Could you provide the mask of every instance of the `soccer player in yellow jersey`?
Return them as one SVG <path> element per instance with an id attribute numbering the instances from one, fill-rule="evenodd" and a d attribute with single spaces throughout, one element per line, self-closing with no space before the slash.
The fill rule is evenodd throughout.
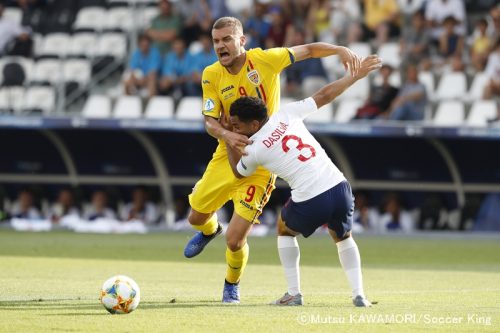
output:
<path id="1" fill-rule="evenodd" d="M 261 167 L 250 177 L 239 179 L 234 176 L 227 157 L 226 144 L 235 149 L 241 149 L 251 143 L 246 136 L 232 132 L 228 126 L 229 110 L 231 103 L 242 96 L 254 96 L 262 99 L 266 104 L 270 114 L 278 111 L 280 98 L 280 71 L 297 61 L 313 57 L 317 58 L 333 55 L 338 55 L 346 68 L 356 73 L 360 65 L 360 58 L 347 48 L 323 43 L 315 43 L 287 48 L 276 48 L 265 50 L 259 48 L 246 51 L 244 47 L 246 42 L 241 22 L 234 17 L 222 17 L 214 23 L 212 31 L 213 45 L 218 58 L 217 62 L 205 68 L 202 77 L 203 101 L 203 113 L 205 117 L 205 126 L 208 133 L 219 140 L 219 144 L 201 180 L 198 181 L 189 197 L 191 209 L 188 219 L 190 223 L 198 232 L 186 245 L 184 255 L 189 258 L 198 255 L 209 242 L 222 232 L 222 227 L 218 222 L 215 212 L 231 199 L 234 204 L 234 212 L 226 233 L 227 248 L 226 253 L 227 270 L 222 301 L 226 303 L 239 303 L 239 280 L 247 262 L 249 250 L 246 238 L 268 200 L 273 189 L 276 176 Z"/>

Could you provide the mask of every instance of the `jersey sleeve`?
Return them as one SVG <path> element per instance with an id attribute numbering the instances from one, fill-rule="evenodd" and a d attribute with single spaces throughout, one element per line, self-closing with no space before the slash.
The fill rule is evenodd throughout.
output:
<path id="1" fill-rule="evenodd" d="M 254 152 L 250 149 L 246 149 L 248 155 L 244 156 L 241 157 L 237 164 L 237 170 L 240 175 L 247 177 L 253 174 L 257 168 L 258 164 L 255 158 Z"/>
<path id="2" fill-rule="evenodd" d="M 273 48 L 265 50 L 255 49 L 255 56 L 261 61 L 268 64 L 269 67 L 276 73 L 280 73 L 284 69 L 295 62 L 295 55 L 292 49 L 288 48 L 280 47 L 278 48 Z"/>
<path id="3" fill-rule="evenodd" d="M 314 112 L 318 111 L 316 103 L 312 97 L 311 97 L 295 102 L 284 105 L 280 111 L 281 112 L 286 112 L 290 118 L 294 118 L 305 119 L 309 115 Z"/>
<path id="4" fill-rule="evenodd" d="M 203 71 L 202 78 L 203 102 L 202 113 L 203 115 L 212 117 L 218 119 L 223 111 L 221 102 L 217 93 L 216 85 L 217 75 L 213 72 L 206 69 Z"/>

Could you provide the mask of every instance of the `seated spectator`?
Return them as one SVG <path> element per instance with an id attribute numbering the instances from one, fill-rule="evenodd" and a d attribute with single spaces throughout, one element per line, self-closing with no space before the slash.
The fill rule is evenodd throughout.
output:
<path id="1" fill-rule="evenodd" d="M 269 30 L 271 26 L 270 22 L 265 18 L 267 11 L 267 4 L 259 2 L 255 2 L 253 15 L 249 17 L 245 25 L 245 32 L 249 38 L 248 38 L 246 47 L 249 49 L 256 48 L 264 48 L 265 44 L 265 40 L 268 35 Z"/>
<path id="2" fill-rule="evenodd" d="M 320 58 L 310 58 L 305 60 L 295 63 L 286 69 L 286 77 L 287 81 L 286 90 L 287 94 L 294 97 L 301 98 L 312 95 L 311 91 L 314 92 L 327 83 L 328 78 Z M 293 45 L 300 45 L 304 44 L 305 32 L 297 30 L 295 33 L 294 38 Z"/>
<path id="3" fill-rule="evenodd" d="M 198 53 L 193 55 L 192 57 L 195 64 L 195 70 L 193 73 L 193 80 L 196 84 L 200 84 L 203 71 L 206 67 L 212 64 L 218 60 L 215 52 L 212 45 L 212 40 L 210 34 L 202 34 L 199 40 L 202 46 L 202 50 Z"/>
<path id="4" fill-rule="evenodd" d="M 471 58 L 471 62 L 475 70 L 480 72 L 483 71 L 486 65 L 490 49 L 492 46 L 492 42 L 490 38 L 487 33 L 487 29 L 488 25 L 487 20 L 483 18 L 479 20 L 476 24 L 477 36 L 473 37 L 473 41 L 471 47 L 471 52 L 470 56 Z"/>
<path id="5" fill-rule="evenodd" d="M 406 81 L 401 88 L 396 98 L 393 102 L 388 112 L 382 116 L 386 116 L 392 120 L 423 120 L 425 115 L 425 109 L 427 102 L 427 96 L 425 87 L 418 79 L 418 71 L 416 65 L 408 65 L 406 72 Z"/>
<path id="6" fill-rule="evenodd" d="M 176 39 L 173 44 L 173 49 L 164 58 L 161 70 L 161 77 L 159 83 L 160 92 L 163 94 L 171 94 L 185 96 L 196 96 L 201 95 L 201 89 L 199 81 L 195 81 L 193 74 L 197 69 L 197 65 L 193 59 L 192 55 L 187 51 L 184 41 L 181 39 Z"/>
<path id="7" fill-rule="evenodd" d="M 153 19 L 150 27 L 145 33 L 152 39 L 162 55 L 167 53 L 170 50 L 172 42 L 179 36 L 182 28 L 182 24 L 181 17 L 173 13 L 173 8 L 171 2 L 167 0 L 160 0 L 159 3 L 160 14 Z"/>
<path id="8" fill-rule="evenodd" d="M 431 30 L 431 38 L 437 42 L 442 34 L 444 28 L 442 24 L 447 17 L 451 16 L 456 20 L 455 31 L 457 34 L 463 36 L 465 33 L 466 14 L 463 0 L 429 0 L 426 6 L 425 17 Z"/>
<path id="9" fill-rule="evenodd" d="M 403 59 L 403 67 L 410 63 L 416 63 L 424 70 L 429 70 L 431 66 L 430 55 L 430 49 L 429 45 L 431 40 L 429 31 L 426 26 L 423 12 L 419 11 L 412 15 L 411 28 L 405 31 L 400 41 L 401 58 Z"/>
<path id="10" fill-rule="evenodd" d="M 327 0 L 312 0 L 308 15 L 308 28 L 313 34 L 312 39 L 317 41 L 325 39 L 325 35 L 331 35 L 330 29 L 330 23 L 331 1 Z"/>
<path id="11" fill-rule="evenodd" d="M 74 200 L 74 196 L 73 192 L 69 189 L 61 189 L 58 195 L 57 203 L 54 203 L 50 211 L 50 218 L 53 223 L 57 223 L 61 222 L 61 219 L 67 216 L 74 216 L 79 217 L 80 213 L 78 208 L 76 206 Z"/>
<path id="12" fill-rule="evenodd" d="M 123 209 L 121 213 L 121 219 L 124 221 L 130 221 L 137 220 L 141 221 L 146 224 L 153 224 L 157 223 L 158 219 L 158 215 L 156 207 L 152 202 L 147 201 L 147 193 L 145 187 L 137 187 L 132 194 L 132 202 L 128 203 Z"/>
<path id="13" fill-rule="evenodd" d="M 27 190 L 21 190 L 18 195 L 18 199 L 13 205 L 11 209 L 10 214 L 11 218 L 18 218 L 23 219 L 34 220 L 41 219 L 42 217 L 39 210 L 34 204 L 34 200 L 32 191 Z"/>
<path id="14" fill-rule="evenodd" d="M 385 197 L 383 205 L 382 214 L 378 222 L 379 226 L 378 227 L 380 232 L 394 232 L 401 231 L 406 233 L 410 232 L 414 230 L 414 222 L 413 218 L 410 213 L 406 212 L 401 204 L 400 198 L 395 194 L 390 194 Z"/>
<path id="15" fill-rule="evenodd" d="M 131 57 L 128 70 L 125 74 L 125 79 L 124 84 L 126 95 L 135 95 L 143 89 L 147 90 L 147 97 L 149 98 L 156 95 L 156 81 L 158 72 L 161 67 L 161 55 L 159 51 L 156 47 L 151 45 L 151 40 L 149 36 L 145 34 L 141 34 L 138 38 L 138 48 L 133 53 Z"/>
<path id="16" fill-rule="evenodd" d="M 444 30 L 443 30 L 439 39 L 439 54 L 444 59 L 444 63 L 448 64 L 452 63 L 452 58 L 455 62 L 454 66 L 457 66 L 457 61 L 462 59 L 462 55 L 464 44 L 464 38 L 455 32 L 455 27 L 457 22 L 453 16 L 450 16 L 444 19 L 443 26 Z M 456 69 L 460 71 L 460 68 Z"/>
<path id="17" fill-rule="evenodd" d="M 353 216 L 353 231 L 358 232 L 366 231 L 371 229 L 375 229 L 379 218 L 377 211 L 375 208 L 370 207 L 370 199 L 368 194 L 364 192 L 357 192 L 355 195 L 355 206 Z"/>
<path id="18" fill-rule="evenodd" d="M 286 18 L 283 14 L 282 9 L 278 6 L 274 6 L 270 11 L 271 25 L 268 32 L 265 42 L 265 48 L 281 47 L 289 45 L 292 41 L 290 40 L 294 33 L 292 24 Z"/>
<path id="19" fill-rule="evenodd" d="M 396 0 L 380 0 L 376 1 L 370 0 L 364 0 L 365 11 L 364 22 L 363 26 L 364 30 L 365 39 L 371 39 L 375 37 L 377 46 L 379 46 L 388 41 L 389 37 L 396 37 L 400 35 L 399 20 L 400 12 Z"/>
<path id="20" fill-rule="evenodd" d="M 194 41 L 196 41 L 201 34 L 210 34 L 213 20 L 209 5 L 206 0 L 190 0 L 186 1 L 177 1 L 176 5 L 178 10 L 183 18 L 182 37 L 186 43 L 186 45 L 190 45 Z"/>
<path id="21" fill-rule="evenodd" d="M 425 7 L 425 2 L 428 0 L 397 0 L 399 8 L 400 8 L 402 14 L 403 24 L 403 28 L 405 29 L 409 27 L 414 16 L 417 12 L 422 12 L 422 11 Z"/>
<path id="22" fill-rule="evenodd" d="M 84 219 L 89 221 L 93 221 L 99 219 L 116 219 L 116 214 L 112 209 L 107 206 L 107 199 L 108 201 L 107 194 L 103 191 L 96 191 L 92 194 L 91 205 L 84 214 Z"/>
<path id="23" fill-rule="evenodd" d="M 369 97 L 363 106 L 357 110 L 355 119 L 374 119 L 388 110 L 398 93 L 399 89 L 390 84 L 389 79 L 394 69 L 389 65 L 385 64 L 380 68 L 380 73 L 382 77 L 382 83 L 379 87 L 375 85 L 371 87 Z"/>
<path id="24" fill-rule="evenodd" d="M 4 8 L 4 4 L 0 1 L 0 56 L 7 54 L 12 55 L 19 55 L 27 57 L 31 56 L 32 52 L 32 41 L 28 30 L 24 28 L 20 25 L 8 19 L 3 16 Z"/>
<path id="25" fill-rule="evenodd" d="M 496 96 L 500 96 L 500 38 L 496 43 L 491 53 L 488 58 L 487 66 L 486 67 L 485 72 L 488 77 L 489 81 L 485 88 L 483 95 L 484 99 L 490 99 Z"/>

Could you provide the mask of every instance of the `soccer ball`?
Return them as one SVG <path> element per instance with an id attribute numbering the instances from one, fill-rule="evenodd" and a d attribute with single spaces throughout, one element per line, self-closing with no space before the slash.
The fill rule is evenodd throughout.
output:
<path id="1" fill-rule="evenodd" d="M 129 313 L 136 309 L 140 301 L 140 289 L 136 282 L 132 279 L 123 275 L 118 275 L 110 278 L 104 282 L 100 295 L 100 301 L 106 309 L 108 311 L 113 314 L 124 314 Z"/>

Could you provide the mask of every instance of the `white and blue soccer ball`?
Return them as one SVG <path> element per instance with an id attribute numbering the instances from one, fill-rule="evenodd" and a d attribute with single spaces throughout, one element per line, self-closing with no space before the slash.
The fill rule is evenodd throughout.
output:
<path id="1" fill-rule="evenodd" d="M 118 275 L 112 277 L 105 281 L 102 287 L 100 295 L 100 301 L 106 309 L 108 311 L 113 314 L 126 314 L 135 310 L 139 304 L 140 300 L 140 291 L 139 287 L 135 281 L 129 277 L 122 275 Z"/>

